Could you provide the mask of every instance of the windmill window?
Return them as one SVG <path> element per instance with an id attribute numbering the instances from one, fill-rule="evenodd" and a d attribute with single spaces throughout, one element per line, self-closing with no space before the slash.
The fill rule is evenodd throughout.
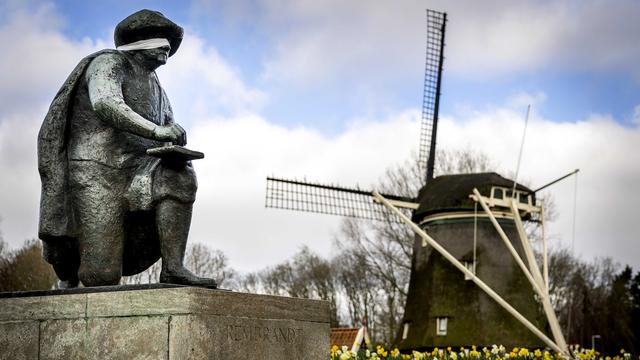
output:
<path id="1" fill-rule="evenodd" d="M 446 317 L 439 317 L 437 318 L 436 319 L 436 334 L 439 336 L 443 336 L 447 335 L 447 328 L 448 318 Z"/>
<path id="2" fill-rule="evenodd" d="M 493 188 L 493 198 L 498 199 L 503 199 L 503 189 L 499 188 Z"/>
<path id="3" fill-rule="evenodd" d="M 519 193 L 519 202 L 523 204 L 528 204 L 529 202 L 529 196 L 524 193 L 520 192 L 522 193 Z"/>
<path id="4" fill-rule="evenodd" d="M 512 198 L 513 196 L 513 192 L 511 190 L 507 190 L 506 193 L 506 198 Z"/>

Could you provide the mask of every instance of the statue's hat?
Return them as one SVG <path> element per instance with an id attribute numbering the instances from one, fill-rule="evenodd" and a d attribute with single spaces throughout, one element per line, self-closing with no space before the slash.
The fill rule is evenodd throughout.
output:
<path id="1" fill-rule="evenodd" d="M 154 38 L 165 38 L 169 41 L 171 48 L 169 56 L 173 55 L 177 50 L 182 42 L 183 34 L 183 28 L 168 19 L 160 12 L 144 9 L 130 15 L 119 23 L 115 28 L 114 39 L 116 47 L 132 43 L 137 41 Z"/>

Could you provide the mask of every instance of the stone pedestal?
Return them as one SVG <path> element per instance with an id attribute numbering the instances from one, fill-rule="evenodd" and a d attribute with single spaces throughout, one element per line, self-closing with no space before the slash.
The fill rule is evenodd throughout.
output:
<path id="1" fill-rule="evenodd" d="M 327 360 L 329 356 L 329 307 L 327 302 L 321 301 L 250 294 L 190 287 L 160 288 L 141 289 L 113 288 L 108 291 L 98 288 L 86 289 L 64 294 L 38 293 L 0 296 L 0 359 L 239 359 L 310 359 Z"/>

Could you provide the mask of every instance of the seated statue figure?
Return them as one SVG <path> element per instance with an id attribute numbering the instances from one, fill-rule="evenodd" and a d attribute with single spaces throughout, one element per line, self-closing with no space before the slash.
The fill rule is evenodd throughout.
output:
<path id="1" fill-rule="evenodd" d="M 118 23 L 114 34 L 116 50 L 102 50 L 83 59 L 71 73 L 55 97 L 44 120 L 38 136 L 38 162 L 42 185 L 40 209 L 39 236 L 43 243 L 43 256 L 53 267 L 60 281 L 59 287 L 93 286 L 118 285 L 122 275 L 132 275 L 143 271 L 162 258 L 161 283 L 216 287 L 214 280 L 196 276 L 185 268 L 183 263 L 197 185 L 195 174 L 189 159 L 176 160 L 149 155 L 146 150 L 167 146 L 175 148 L 186 144 L 186 133 L 173 119 L 171 106 L 156 76 L 155 69 L 164 64 L 176 52 L 182 41 L 183 29 L 158 12 L 142 9 Z"/>

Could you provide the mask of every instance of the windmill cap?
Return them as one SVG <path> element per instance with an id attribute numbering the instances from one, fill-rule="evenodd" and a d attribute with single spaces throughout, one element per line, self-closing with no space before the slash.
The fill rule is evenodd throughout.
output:
<path id="1" fill-rule="evenodd" d="M 144 9 L 130 15 L 119 23 L 116 27 L 114 33 L 114 40 L 116 47 L 132 43 L 137 41 L 155 38 L 166 38 L 172 46 L 168 56 L 172 56 L 178 49 L 182 41 L 184 31 L 183 28 L 168 19 L 160 12 Z"/>
<path id="2" fill-rule="evenodd" d="M 474 211 L 475 202 L 469 196 L 475 187 L 483 196 L 490 196 L 492 187 L 496 186 L 500 187 L 513 188 L 513 180 L 505 178 L 494 172 L 487 172 L 481 173 L 446 175 L 438 176 L 426 184 L 420 191 L 418 197 L 420 206 L 414 213 L 413 217 L 415 221 L 420 221 L 426 216 L 431 214 L 458 211 Z M 530 193 L 530 189 L 518 183 L 516 189 L 520 191 Z M 535 195 L 533 195 L 535 203 Z"/>

